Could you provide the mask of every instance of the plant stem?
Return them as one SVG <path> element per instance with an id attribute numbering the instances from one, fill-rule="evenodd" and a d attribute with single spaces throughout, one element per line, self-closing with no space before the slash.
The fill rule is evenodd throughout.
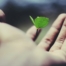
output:
<path id="1" fill-rule="evenodd" d="M 36 40 L 41 31 L 42 30 L 38 28 L 36 31 L 35 37 L 34 37 L 33 41 L 37 41 Z"/>

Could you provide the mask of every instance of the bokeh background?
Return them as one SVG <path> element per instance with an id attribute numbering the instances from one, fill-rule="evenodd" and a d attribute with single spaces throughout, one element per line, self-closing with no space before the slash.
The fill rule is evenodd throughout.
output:
<path id="1" fill-rule="evenodd" d="M 49 18 L 50 20 L 49 25 L 47 27 L 43 28 L 42 32 L 41 33 L 36 41 L 38 43 L 47 32 L 51 26 L 53 22 L 57 17 L 59 14 L 64 13 L 66 12 L 66 0 L 0 0 L 0 9 L 1 9 L 5 12 L 6 18 L 6 22 L 16 27 L 17 27 L 22 30 L 26 32 L 26 30 L 32 26 L 33 25 L 29 17 L 30 14 L 33 18 L 36 18 L 38 16 L 44 16 Z"/>

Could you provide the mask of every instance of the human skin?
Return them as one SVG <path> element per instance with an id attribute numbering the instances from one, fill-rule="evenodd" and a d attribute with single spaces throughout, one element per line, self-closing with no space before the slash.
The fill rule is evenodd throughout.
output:
<path id="1" fill-rule="evenodd" d="M 66 63 L 66 22 L 65 17 L 66 19 L 66 14 L 61 14 L 61 16 L 60 14 L 54 22 L 53 22 L 52 26 L 49 30 L 48 32 L 38 45 L 36 45 L 36 44 L 33 40 L 33 39 L 35 36 L 36 32 L 36 28 L 33 26 L 25 33 L 21 30 L 15 27 L 5 23 L 3 20 L 3 19 L 2 20 L 2 22 L 0 24 L 0 66 L 55 66 L 59 65 L 62 66 L 62 65 L 64 66 Z M 56 39 L 56 40 L 52 46 L 53 47 L 50 47 L 55 38 L 58 33 L 59 33 L 59 34 Z M 3 14 L 1 13 L 5 14 L 2 12 L 4 11 L 0 10 L 0 14 Z M 1 17 L 4 18 L 6 16 L 0 15 L 4 17 Z M 59 31 L 60 29 L 61 28 L 61 31 Z M 2 23 L 3 21 L 4 23 Z M 61 25 L 63 24 L 63 26 Z M 60 27 L 62 26 L 62 28 Z"/>

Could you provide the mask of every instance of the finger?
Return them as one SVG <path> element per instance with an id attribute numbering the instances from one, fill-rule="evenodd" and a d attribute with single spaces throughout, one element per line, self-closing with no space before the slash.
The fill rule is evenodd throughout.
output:
<path id="1" fill-rule="evenodd" d="M 37 28 L 34 26 L 33 26 L 29 29 L 28 29 L 27 33 L 26 31 L 27 36 L 31 38 L 31 39 L 35 41 L 40 33 L 41 32 L 41 28 L 38 32 L 37 34 Z"/>
<path id="2" fill-rule="evenodd" d="M 66 52 L 66 29 L 65 31 L 65 40 L 61 48 L 62 50 Z M 66 22 L 65 24 L 65 30 L 66 28 Z"/>
<path id="3" fill-rule="evenodd" d="M 66 38 L 61 48 L 61 50 L 63 50 L 66 55 Z"/>
<path id="4" fill-rule="evenodd" d="M 39 44 L 38 47 L 42 47 L 43 49 L 48 50 L 55 39 L 56 35 L 58 34 L 61 27 L 63 23 L 63 21 L 66 17 L 66 14 L 62 14 L 60 15 L 59 15 L 57 19 L 55 21 L 50 29 L 46 35 Z"/>
<path id="5" fill-rule="evenodd" d="M 5 22 L 5 16 L 4 12 L 0 9 L 0 22 Z"/>
<path id="6" fill-rule="evenodd" d="M 35 36 L 36 30 L 37 30 L 35 26 L 33 26 L 29 29 L 28 29 L 26 33 L 28 37 L 30 37 L 32 40 Z"/>
<path id="7" fill-rule="evenodd" d="M 10 46 L 12 45 L 15 46 L 16 48 L 17 46 L 20 47 L 19 49 L 21 48 L 27 47 L 27 48 L 33 48 L 35 46 L 35 43 L 30 38 L 25 35 L 25 33 L 17 28 L 14 27 L 5 23 L 0 23 L 0 36 L 1 36 L 1 41 L 2 41 L 2 43 L 1 46 L 3 46 L 5 44 L 5 45 L 8 44 L 8 47 L 10 45 Z M 16 46 L 16 45 L 18 45 Z"/>
<path id="8" fill-rule="evenodd" d="M 66 33 L 66 26 L 65 28 L 66 22 L 66 18 L 63 24 L 62 28 L 58 37 L 54 44 L 51 48 L 50 50 L 51 52 L 57 50 L 61 49 L 62 46 L 65 39 Z"/>

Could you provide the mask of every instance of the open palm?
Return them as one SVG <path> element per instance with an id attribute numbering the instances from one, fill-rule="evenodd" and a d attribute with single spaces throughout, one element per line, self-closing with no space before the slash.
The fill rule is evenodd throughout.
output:
<path id="1" fill-rule="evenodd" d="M 34 26 L 32 27 L 25 33 L 17 28 L 12 26 L 5 23 L 0 23 L 0 66 L 52 66 L 57 65 L 55 66 L 60 65 L 62 65 L 66 63 L 66 47 L 65 49 L 66 45 L 66 24 L 65 17 L 66 19 L 66 14 L 61 14 L 55 21 L 47 34 L 41 41 L 36 47 L 36 45 L 34 41 L 33 40 L 34 36 L 35 37 L 36 32 L 36 28 Z M 0 9 L 0 13 L 4 13 L 1 11 Z M 61 28 L 61 32 L 60 29 L 60 27 Z M 63 24 L 63 26 L 61 25 Z M 59 32 L 59 36 L 58 34 Z M 55 39 L 56 37 L 56 41 Z M 61 27 L 62 26 L 62 29 Z"/>

